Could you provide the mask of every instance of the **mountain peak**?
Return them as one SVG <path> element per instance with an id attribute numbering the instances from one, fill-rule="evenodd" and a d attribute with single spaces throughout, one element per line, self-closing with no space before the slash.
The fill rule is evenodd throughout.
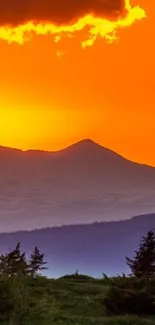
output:
<path id="1" fill-rule="evenodd" d="M 99 152 L 103 152 L 105 150 L 106 152 L 106 148 L 103 147 L 93 141 L 94 140 L 88 139 L 83 139 L 85 140 L 81 140 L 71 145 L 66 148 L 61 150 L 62 153 L 66 155 L 72 155 L 73 157 L 82 156 L 80 155 L 84 156 L 95 155 Z"/>
<path id="2" fill-rule="evenodd" d="M 73 144 L 72 146 L 76 146 L 76 147 L 78 146 L 83 147 L 81 146 L 86 147 L 92 147 L 90 148 L 95 147 L 101 147 L 99 144 L 90 139 L 85 139 L 81 140 Z"/>
<path id="3" fill-rule="evenodd" d="M 73 145 L 68 146 L 68 150 L 70 148 L 74 148 L 78 149 L 76 148 L 86 149 L 90 149 L 92 150 L 94 148 L 98 148 L 107 149 L 105 148 L 99 144 L 94 141 L 90 139 L 83 139 L 77 142 L 72 144 Z"/>
<path id="4" fill-rule="evenodd" d="M 112 162 L 113 163 L 118 160 L 124 161 L 125 159 L 121 156 L 115 152 L 101 145 L 90 139 L 84 139 L 82 140 L 77 142 L 71 145 L 66 148 L 61 150 L 61 153 L 66 156 L 68 157 L 77 158 L 75 159 L 82 157 L 87 160 L 91 159 L 91 161 L 97 160 L 102 161 L 104 160 L 104 162 L 107 160 Z"/>
<path id="5" fill-rule="evenodd" d="M 98 144 L 91 139 L 87 138 L 86 138 L 84 139 L 83 139 L 77 142 L 80 144 L 80 143 L 83 144 L 81 143 L 90 144 L 94 144 L 92 145 L 96 144 L 94 145 Z"/>

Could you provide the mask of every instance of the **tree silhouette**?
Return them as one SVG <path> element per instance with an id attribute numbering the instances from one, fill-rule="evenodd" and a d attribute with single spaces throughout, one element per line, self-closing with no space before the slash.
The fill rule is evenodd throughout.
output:
<path id="1" fill-rule="evenodd" d="M 25 254 L 26 253 L 21 253 L 20 248 L 20 242 L 16 245 L 15 249 L 12 250 L 8 253 L 4 255 L 2 254 L 0 257 L 0 274 L 2 275 L 15 276 L 21 274 L 26 275 L 28 272 L 28 265 L 26 261 Z"/>
<path id="2" fill-rule="evenodd" d="M 132 276 L 133 275 L 138 278 L 142 278 L 143 277 L 147 279 L 151 278 L 155 276 L 155 235 L 153 231 L 149 231 L 145 237 L 142 237 L 142 239 L 139 246 L 139 250 L 134 252 L 137 254 L 135 255 L 134 259 L 130 259 L 129 257 L 126 257 L 127 264 L 130 268 L 132 272 Z"/>
<path id="3" fill-rule="evenodd" d="M 44 254 L 41 254 L 37 246 L 34 249 L 34 250 L 30 257 L 29 265 L 29 269 L 32 276 L 36 276 L 39 271 L 46 270 L 47 268 L 48 267 L 43 266 L 47 264 L 48 263 L 44 261 Z"/>

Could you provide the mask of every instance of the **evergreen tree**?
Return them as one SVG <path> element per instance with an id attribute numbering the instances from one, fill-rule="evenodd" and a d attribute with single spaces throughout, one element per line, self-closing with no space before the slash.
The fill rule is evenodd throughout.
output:
<path id="1" fill-rule="evenodd" d="M 45 270 L 48 268 L 43 265 L 45 265 L 48 263 L 44 261 L 44 254 L 41 254 L 37 246 L 34 249 L 33 253 L 31 255 L 29 263 L 29 267 L 30 273 L 32 276 L 36 276 L 39 271 Z"/>
<path id="2" fill-rule="evenodd" d="M 132 276 L 133 275 L 138 278 L 143 278 L 147 279 L 151 278 L 155 276 L 155 235 L 153 231 L 149 231 L 145 237 L 142 237 L 142 239 L 139 246 L 139 250 L 134 252 L 137 254 L 135 255 L 134 259 L 130 259 L 129 257 L 126 257 L 127 264 L 130 268 L 132 272 Z"/>
<path id="3" fill-rule="evenodd" d="M 8 253 L 4 255 L 2 254 L 0 257 L 0 274 L 3 275 L 14 276 L 22 274 L 25 275 L 28 273 L 28 265 L 26 261 L 25 254 L 20 252 L 20 243 L 18 243 L 15 248 Z"/>

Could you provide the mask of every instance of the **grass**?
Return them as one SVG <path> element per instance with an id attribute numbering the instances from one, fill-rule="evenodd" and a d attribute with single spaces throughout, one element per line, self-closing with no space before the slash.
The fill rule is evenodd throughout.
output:
<path id="1" fill-rule="evenodd" d="M 107 292 L 108 288 L 104 281 L 90 278 L 74 277 L 66 277 L 61 279 L 55 280 L 51 280 L 47 282 L 44 279 L 41 288 L 44 284 L 44 290 L 46 290 L 48 299 L 49 307 L 51 311 L 51 315 L 46 321 L 43 325 L 155 325 L 155 318 L 141 318 L 137 316 L 129 316 L 107 317 L 105 310 L 103 300 Z M 33 325 L 31 324 L 25 324 L 28 325 Z"/>

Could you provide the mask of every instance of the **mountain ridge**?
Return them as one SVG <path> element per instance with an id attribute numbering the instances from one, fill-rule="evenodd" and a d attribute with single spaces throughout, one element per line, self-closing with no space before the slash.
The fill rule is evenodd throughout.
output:
<path id="1" fill-rule="evenodd" d="M 141 237 L 146 235 L 149 230 L 155 230 L 155 213 L 153 214 L 136 216 L 130 219 L 113 222 L 105 222 L 81 225 L 71 225 L 54 228 L 50 228 L 28 231 L 5 234 L 0 234 L 0 253 L 4 253 L 15 247 L 18 241 L 21 243 L 21 250 L 26 252 L 28 255 L 32 252 L 33 248 L 37 245 L 41 252 L 45 254 L 45 259 L 48 263 L 49 270 L 46 274 L 49 276 L 59 277 L 68 274 L 74 273 L 77 267 L 81 273 L 99 277 L 103 272 L 109 275 L 115 275 L 129 272 L 125 259 L 125 256 L 133 257 L 134 251 L 138 248 Z"/>
<path id="2" fill-rule="evenodd" d="M 59 230 L 63 228 L 65 229 L 70 228 L 79 227 L 90 227 L 94 225 L 112 225 L 117 224 L 117 225 L 121 223 L 126 223 L 139 220 L 138 221 L 138 222 L 145 221 L 151 221 L 152 217 L 153 218 L 155 219 L 155 213 L 148 213 L 150 214 L 145 214 L 134 216 L 131 217 L 131 218 L 120 220 L 101 221 L 95 221 L 91 223 L 85 223 L 69 224 L 51 227 L 36 228 L 28 230 L 19 230 L 11 232 L 0 232 L 0 236 L 3 235 L 16 234 L 21 233 L 19 234 L 37 232 L 49 230 Z"/>
<path id="3" fill-rule="evenodd" d="M 4 150 L 4 148 L 0 150 L 0 193 L 0 222 L 1 230 L 29 229 L 66 224 L 87 223 L 97 221 L 101 221 L 126 219 L 134 215 L 147 213 L 151 213 L 155 211 L 155 168 L 132 162 L 110 150 L 99 145 L 90 140 L 83 140 L 57 153 L 47 153 L 14 151 Z"/>
<path id="4" fill-rule="evenodd" d="M 4 146 L 0 145 L 0 154 L 9 153 L 17 153 L 22 154 L 22 153 L 26 155 L 27 154 L 44 154 L 54 156 L 54 157 L 68 152 L 69 151 L 73 151 L 73 154 L 77 149 L 87 150 L 94 150 L 95 147 L 97 150 L 101 150 L 116 155 L 121 158 L 125 160 L 138 165 L 143 166 L 149 167 L 155 169 L 155 167 L 144 163 L 140 163 L 136 161 L 134 161 L 130 159 L 125 157 L 117 152 L 98 143 L 88 138 L 89 139 L 86 138 L 78 141 L 63 148 L 58 150 L 53 151 L 51 150 L 33 149 L 29 149 L 25 150 L 14 148 L 16 147 L 12 147 Z"/>

